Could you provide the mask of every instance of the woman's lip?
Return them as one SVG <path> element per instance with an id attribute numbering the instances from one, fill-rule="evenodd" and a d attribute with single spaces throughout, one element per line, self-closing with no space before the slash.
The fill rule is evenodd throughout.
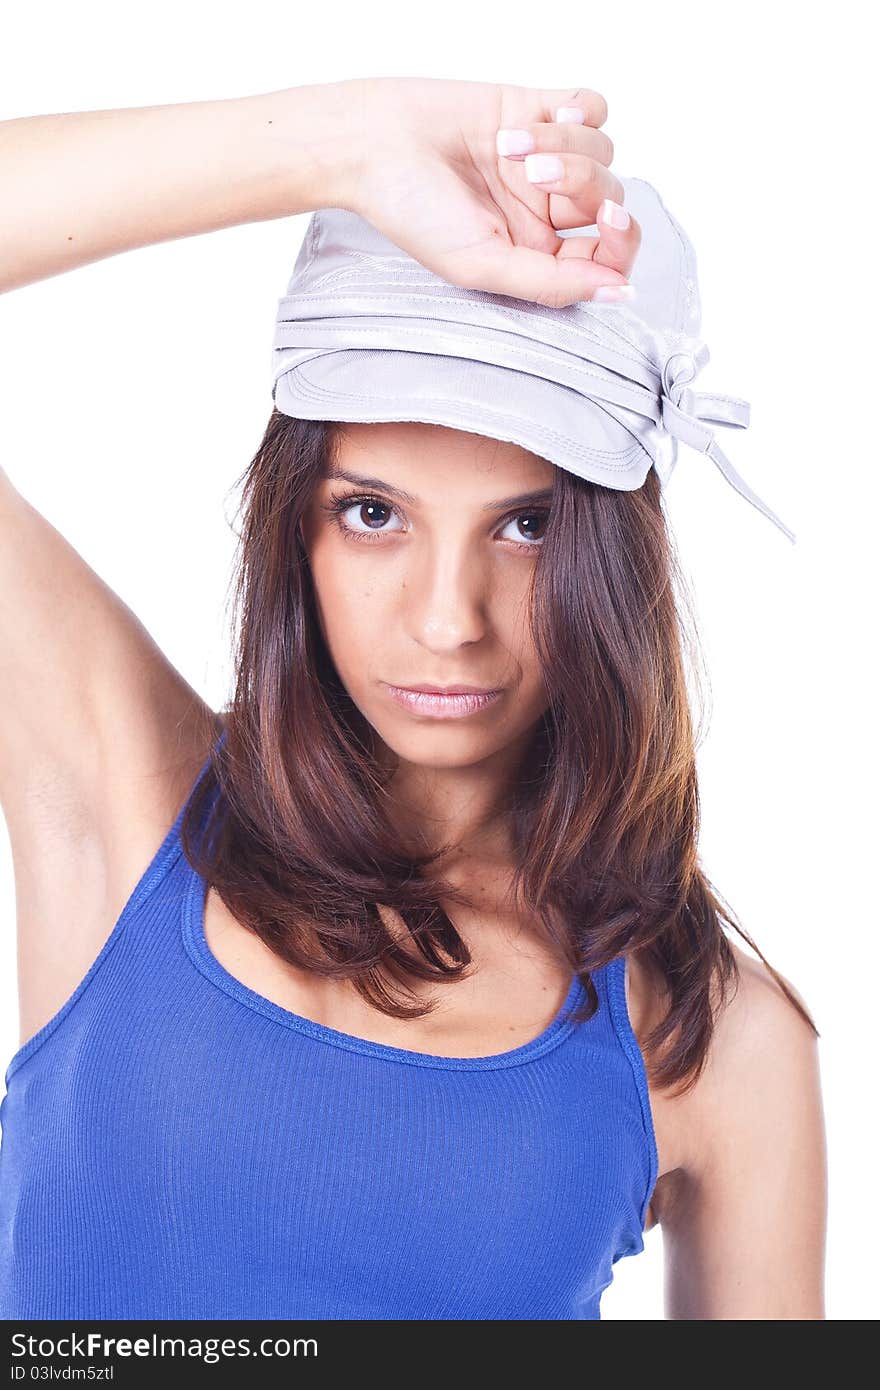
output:
<path id="1" fill-rule="evenodd" d="M 452 685 L 448 687 L 433 687 L 427 684 L 418 684 L 411 687 L 404 687 L 396 686 L 395 688 L 421 693 L 444 695 L 470 694 L 481 695 L 495 693 L 495 688 L 478 687 L 469 685 Z"/>
<path id="2" fill-rule="evenodd" d="M 433 718 L 447 718 L 464 717 L 478 712 L 494 704 L 501 694 L 500 690 L 459 693 L 428 691 L 396 686 L 389 683 L 385 683 L 391 697 L 400 705 L 413 713 Z"/>

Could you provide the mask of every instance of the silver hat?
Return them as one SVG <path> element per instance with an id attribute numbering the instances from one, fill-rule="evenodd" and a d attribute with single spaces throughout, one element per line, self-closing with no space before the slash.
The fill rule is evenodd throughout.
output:
<path id="1" fill-rule="evenodd" d="M 621 178 L 627 208 L 641 224 L 642 240 L 631 280 L 638 294 L 631 303 L 580 302 L 557 310 L 511 296 L 460 288 L 440 278 L 394 244 L 365 219 L 347 209 L 325 208 L 313 212 L 285 294 L 278 302 L 272 352 L 272 395 L 277 410 L 290 416 L 329 421 L 418 421 L 440 424 L 515 443 L 586 480 L 623 491 L 639 488 L 654 465 L 664 486 L 673 472 L 679 441 L 708 456 L 735 489 L 794 542 L 794 534 L 738 474 L 714 438 L 713 425 L 747 428 L 750 404 L 736 397 L 696 392 L 691 385 L 710 357 L 700 337 L 700 304 L 694 248 L 651 184 L 639 178 Z"/>

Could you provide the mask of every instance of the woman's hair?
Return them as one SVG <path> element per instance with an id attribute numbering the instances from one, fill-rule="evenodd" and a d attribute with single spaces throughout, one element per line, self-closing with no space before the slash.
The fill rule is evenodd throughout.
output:
<path id="1" fill-rule="evenodd" d="M 514 892 L 582 979 L 588 999 L 574 1019 L 590 1019 L 600 1002 L 590 973 L 617 956 L 634 952 L 658 969 L 667 1012 L 643 1041 L 648 1075 L 660 1087 L 689 1090 L 705 1066 L 717 1013 L 739 971 L 723 925 L 731 925 L 754 950 L 815 1032 L 813 1020 L 730 912 L 700 866 L 697 845 L 700 809 L 687 675 L 703 707 L 693 613 L 666 525 L 656 471 L 636 491 L 609 490 L 556 468 L 547 533 L 534 569 L 530 621 L 550 700 L 506 805 L 516 853 Z M 273 409 L 262 442 L 241 477 L 243 523 L 235 581 L 235 683 L 233 697 L 220 716 L 225 732 L 183 816 L 181 833 L 185 856 L 236 917 L 286 962 L 319 975 L 350 978 L 363 999 L 392 1018 L 418 1018 L 434 1009 L 409 988 L 414 982 L 454 980 L 466 972 L 472 957 L 441 904 L 466 901 L 438 874 L 425 873 L 437 856 L 408 854 L 389 814 L 389 769 L 377 759 L 376 733 L 344 689 L 325 645 L 298 523 L 332 459 L 342 426 L 286 416 Z"/>

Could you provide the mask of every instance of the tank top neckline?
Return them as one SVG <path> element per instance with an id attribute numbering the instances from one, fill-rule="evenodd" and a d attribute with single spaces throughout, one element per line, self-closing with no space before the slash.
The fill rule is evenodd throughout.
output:
<path id="1" fill-rule="evenodd" d="M 381 1059 L 413 1065 L 454 1070 L 489 1070 L 522 1064 L 543 1055 L 564 1041 L 576 1026 L 569 1016 L 587 998 L 584 986 L 577 973 L 573 976 L 563 1004 L 550 1024 L 535 1038 L 513 1049 L 492 1054 L 472 1057 L 445 1056 L 377 1042 L 316 1022 L 278 1004 L 255 991 L 227 971 L 211 950 L 204 931 L 204 913 L 208 890 L 205 880 L 189 866 L 189 878 L 185 889 L 181 924 L 184 946 L 192 962 L 210 982 L 244 1005 L 286 1027 L 329 1045 Z"/>

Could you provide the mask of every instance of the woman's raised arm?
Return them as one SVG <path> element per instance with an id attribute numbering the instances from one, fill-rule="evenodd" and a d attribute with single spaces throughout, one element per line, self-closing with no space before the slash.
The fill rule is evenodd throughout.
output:
<path id="1" fill-rule="evenodd" d="M 355 81 L 309 85 L 246 97 L 132 108 L 28 116 L 0 122 L 0 193 L 4 210 L 0 254 L 0 290 L 10 290 L 126 250 L 248 222 L 290 215 L 332 202 L 346 172 L 346 149 L 351 148 L 348 127 L 357 114 L 364 82 Z"/>
<path id="2" fill-rule="evenodd" d="M 604 199 L 621 200 L 622 184 L 609 170 L 614 146 L 602 127 L 608 114 L 604 97 L 591 89 L 542 89 L 497 83 L 404 77 L 356 79 L 294 87 L 252 96 L 179 104 L 22 117 L 0 123 L 0 189 L 4 210 L 0 262 L 0 290 L 9 290 L 125 250 L 252 221 L 266 220 L 327 206 L 345 207 L 363 215 L 404 250 L 451 283 L 560 307 L 591 297 L 598 285 L 624 285 L 641 243 L 637 221 L 620 230 L 598 216 Z M 555 156 L 563 170 L 557 183 L 535 183 L 532 156 Z M 560 238 L 557 231 L 596 224 L 599 238 Z M 531 152 L 516 152 L 524 139 Z"/>

